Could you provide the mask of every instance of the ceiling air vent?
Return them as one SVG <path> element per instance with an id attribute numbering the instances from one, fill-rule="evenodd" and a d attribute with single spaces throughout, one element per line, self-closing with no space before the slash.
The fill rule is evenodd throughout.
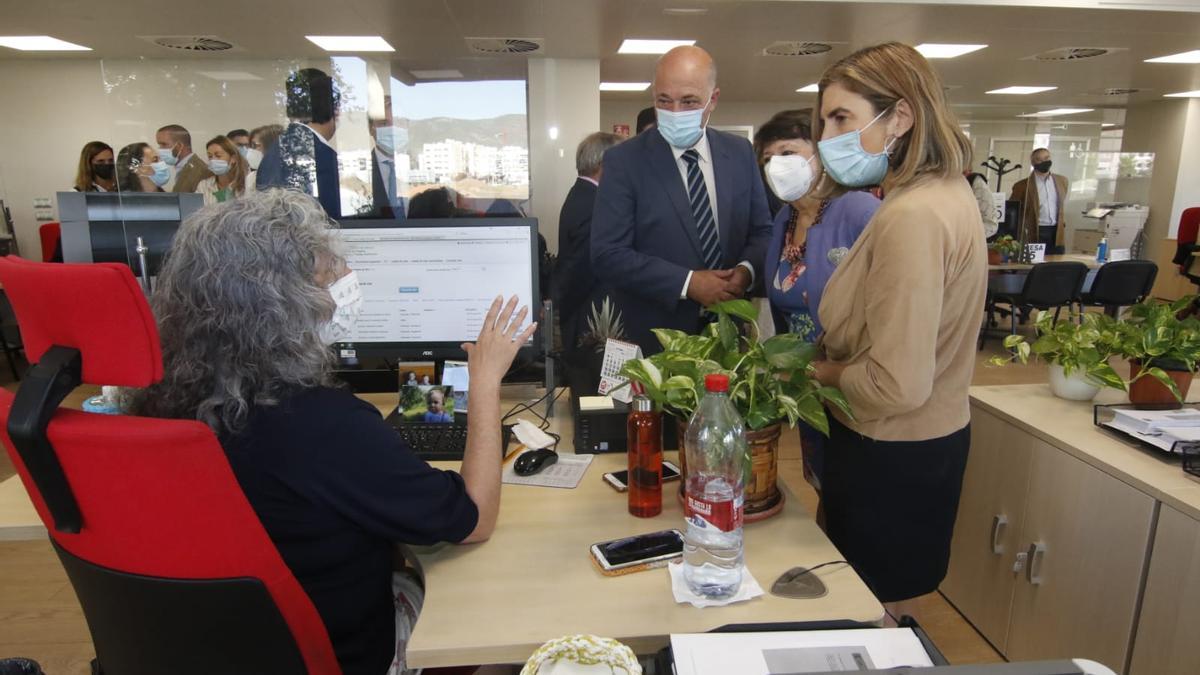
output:
<path id="1" fill-rule="evenodd" d="M 472 52 L 481 54 L 494 55 L 501 54 L 524 55 L 540 53 L 544 48 L 543 40 L 539 38 L 466 38 L 467 45 Z"/>
<path id="2" fill-rule="evenodd" d="M 208 53 L 229 51 L 235 49 L 233 44 L 210 34 L 209 36 L 138 36 L 142 39 L 162 47 L 174 50 L 195 53 Z"/>
<path id="3" fill-rule="evenodd" d="M 777 41 L 763 49 L 763 54 L 769 56 L 796 57 L 817 55 L 829 52 L 833 48 L 831 44 L 819 42 L 797 41 Z"/>
<path id="4" fill-rule="evenodd" d="M 1104 96 L 1125 96 L 1140 92 L 1143 90 L 1136 88 L 1108 88 L 1098 92 Z"/>
<path id="5" fill-rule="evenodd" d="M 1074 61 L 1099 57 L 1118 51 L 1124 51 L 1124 49 L 1089 47 L 1064 47 L 1040 53 L 1026 58 L 1039 61 Z"/>

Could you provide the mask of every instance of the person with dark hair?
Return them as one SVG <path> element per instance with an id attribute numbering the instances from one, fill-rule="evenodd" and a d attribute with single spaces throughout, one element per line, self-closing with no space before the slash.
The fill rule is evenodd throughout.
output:
<path id="1" fill-rule="evenodd" d="M 649 129 L 653 129 L 656 124 L 656 116 L 655 109 L 653 106 L 640 110 L 636 119 L 636 134 L 640 134 Z"/>
<path id="2" fill-rule="evenodd" d="M 780 317 L 783 331 L 799 335 L 807 342 L 816 342 L 822 331 L 818 313 L 825 287 L 842 260 L 857 240 L 880 205 L 880 201 L 868 192 L 848 190 L 830 182 L 832 187 L 822 200 L 810 195 L 824 177 L 812 133 L 812 109 L 780 111 L 761 127 L 755 138 L 756 151 L 765 165 L 766 183 L 783 206 L 775 219 L 764 265 L 766 291 L 773 313 Z M 800 430 L 804 476 L 820 492 L 825 440 L 824 435 L 802 423 Z"/>
<path id="3" fill-rule="evenodd" d="M 999 226 L 993 194 L 987 184 L 986 178 L 978 172 L 971 172 L 966 175 L 966 179 L 971 186 L 980 212 L 985 237 L 989 239 L 997 234 Z"/>
<path id="4" fill-rule="evenodd" d="M 154 148 L 148 143 L 136 142 L 126 146 L 119 151 L 116 162 L 116 187 L 118 192 L 163 192 L 162 188 L 170 179 L 170 169 L 167 163 L 160 160 Z"/>
<path id="5" fill-rule="evenodd" d="M 382 117 L 372 117 L 368 119 L 368 129 L 371 135 L 374 147 L 371 156 L 372 181 L 371 188 L 373 217 L 389 219 L 404 219 L 406 212 L 405 200 L 401 195 L 401 175 L 397 170 L 397 156 L 403 156 L 403 161 L 407 163 L 408 143 L 408 128 L 396 126 L 392 113 L 391 96 L 384 96 L 384 113 Z"/>
<path id="6" fill-rule="evenodd" d="M 408 218 L 417 219 L 449 218 L 456 216 L 456 209 L 454 200 L 449 189 L 445 187 L 438 187 L 425 190 L 415 195 L 409 200 L 408 213 Z"/>
<path id="7" fill-rule="evenodd" d="M 340 182 L 336 148 L 330 142 L 336 133 L 340 99 L 332 78 L 323 71 L 313 68 L 304 68 L 290 74 L 285 83 L 286 109 L 290 123 L 276 143 L 266 150 L 256 176 L 256 186 L 260 191 L 273 186 L 296 190 L 315 196 L 331 217 L 341 217 Z"/>
<path id="8" fill-rule="evenodd" d="M 229 131 L 224 135 L 239 148 L 248 148 L 250 144 L 250 134 L 248 130 L 240 128 Z"/>
<path id="9" fill-rule="evenodd" d="M 91 141 L 82 148 L 73 187 L 76 192 L 110 192 L 116 189 L 115 162 L 112 146 L 100 141 Z"/>
<path id="10" fill-rule="evenodd" d="M 156 142 L 158 146 L 158 158 L 169 166 L 175 167 L 175 182 L 172 188 L 173 192 L 194 192 L 199 182 L 213 175 L 204 161 L 193 153 L 191 135 L 187 129 L 177 124 L 170 124 L 160 128 L 156 134 Z"/>

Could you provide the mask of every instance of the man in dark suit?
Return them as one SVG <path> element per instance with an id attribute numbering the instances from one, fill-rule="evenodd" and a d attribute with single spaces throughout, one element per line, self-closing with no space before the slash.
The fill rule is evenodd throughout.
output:
<path id="1" fill-rule="evenodd" d="M 291 121 L 288 127 L 265 153 L 256 175 L 256 187 L 260 190 L 275 187 L 294 189 L 315 196 L 330 216 L 336 218 L 341 217 L 340 183 L 336 149 L 329 143 L 336 132 L 339 99 L 331 78 L 320 69 L 306 68 L 291 74 L 285 83 L 287 115 Z"/>
<path id="2" fill-rule="evenodd" d="M 395 126 L 392 114 L 391 96 L 384 96 L 384 116 L 380 118 L 372 118 L 368 120 L 368 127 L 375 145 L 371 154 L 372 166 L 372 217 L 403 220 L 406 214 L 405 204 L 400 192 L 404 187 L 405 173 L 401 173 L 397 162 L 408 163 L 408 128 Z"/>
<path id="3" fill-rule="evenodd" d="M 587 321 L 593 303 L 601 303 L 607 291 L 592 270 L 590 250 L 591 222 L 597 190 L 603 173 L 602 160 L 605 152 L 620 142 L 622 137 L 610 133 L 596 132 L 585 138 L 578 146 L 576 156 L 577 180 L 570 190 L 562 206 L 559 219 L 559 253 L 554 272 L 554 304 L 560 321 L 562 344 L 567 352 L 577 347 L 579 337 L 587 332 Z"/>
<path id="4" fill-rule="evenodd" d="M 695 47 L 679 47 L 665 54 L 657 65 L 653 90 L 657 112 L 657 131 L 643 133 L 611 149 L 604 157 L 604 178 L 598 190 L 592 225 L 592 262 L 598 276 L 614 288 L 617 304 L 623 314 L 627 335 L 648 354 L 661 350 L 650 329 L 671 328 L 695 334 L 702 326 L 702 308 L 723 301 L 742 297 L 761 273 L 772 228 L 764 188 L 751 145 L 742 138 L 705 128 L 719 96 L 715 66 L 706 51 Z"/>
<path id="5" fill-rule="evenodd" d="M 189 131 L 183 125 L 171 124 L 160 128 L 156 134 L 159 159 L 175 167 L 175 178 L 172 191 L 177 193 L 184 192 L 194 192 L 201 181 L 213 176 L 206 161 L 195 154 L 192 147 L 192 139 Z"/>
<path id="6" fill-rule="evenodd" d="M 1033 170 L 1027 179 L 1013 184 L 1010 200 L 1021 202 L 1021 235 L 1027 243 L 1046 243 L 1046 253 L 1062 253 L 1064 249 L 1065 209 L 1069 180 L 1064 176 L 1050 173 L 1052 162 L 1050 151 L 1044 147 L 1033 150 L 1030 160 Z"/>

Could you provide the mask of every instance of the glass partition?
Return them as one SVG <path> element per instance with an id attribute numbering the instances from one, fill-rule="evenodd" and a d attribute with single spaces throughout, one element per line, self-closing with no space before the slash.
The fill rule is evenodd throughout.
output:
<path id="1" fill-rule="evenodd" d="M 1074 152 L 1068 167 L 1069 192 L 1065 213 L 1068 251 L 1093 252 L 1100 237 L 1116 238 L 1117 248 L 1134 247 L 1149 216 L 1150 191 L 1155 158 L 1153 153 L 1093 152 Z M 1056 159 L 1054 172 L 1059 172 L 1060 165 Z"/>

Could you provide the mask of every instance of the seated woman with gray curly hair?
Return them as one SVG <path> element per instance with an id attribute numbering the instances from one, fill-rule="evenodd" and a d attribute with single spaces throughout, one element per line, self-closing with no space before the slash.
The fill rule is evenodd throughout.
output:
<path id="1" fill-rule="evenodd" d="M 463 346 L 468 352 L 470 425 L 461 473 L 434 469 L 405 446 L 375 408 L 334 384 L 330 343 L 344 337 L 362 302 L 357 281 L 341 254 L 339 234 L 316 200 L 295 191 L 270 190 L 202 209 L 183 223 L 160 273 L 151 303 L 159 323 L 164 363 L 162 382 L 132 394 L 131 410 L 139 415 L 202 420 L 217 433 L 240 485 L 283 558 L 314 603 L 330 635 L 345 675 L 379 675 L 404 669 L 404 644 L 423 597 L 416 583 L 393 585 L 394 544 L 471 543 L 488 539 L 496 523 L 500 489 L 500 379 L 537 324 L 519 330 L 528 308 L 515 311 L 516 299 L 493 301 L 477 341 Z"/>

